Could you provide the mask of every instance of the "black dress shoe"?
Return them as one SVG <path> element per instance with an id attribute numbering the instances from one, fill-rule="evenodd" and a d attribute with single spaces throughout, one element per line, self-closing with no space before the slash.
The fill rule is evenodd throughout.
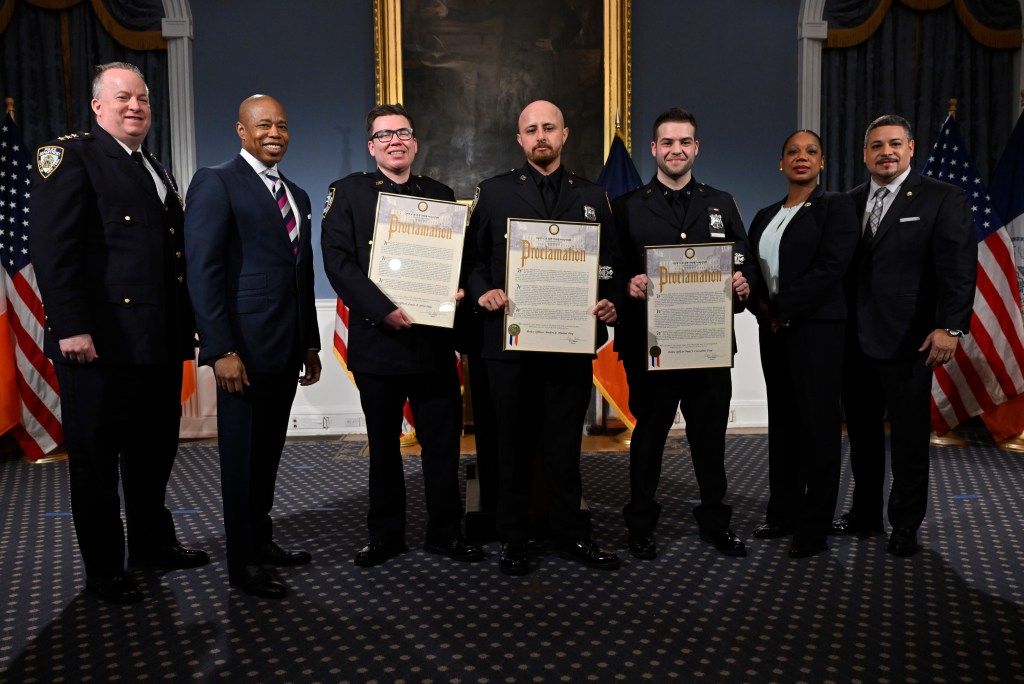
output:
<path id="1" fill-rule="evenodd" d="M 905 528 L 895 528 L 890 536 L 887 548 L 888 553 L 900 557 L 908 557 L 917 553 L 921 549 L 916 540 L 916 532 Z"/>
<path id="2" fill-rule="evenodd" d="M 278 599 L 284 598 L 287 594 L 287 590 L 284 584 L 273 576 L 266 568 L 258 564 L 253 565 L 247 565 L 229 573 L 229 580 L 230 584 L 237 586 L 247 594 L 263 598 Z"/>
<path id="3" fill-rule="evenodd" d="M 885 533 L 881 521 L 869 521 L 852 511 L 843 514 L 832 522 L 829 534 L 834 535 L 853 535 L 864 538 Z"/>
<path id="4" fill-rule="evenodd" d="M 378 542 L 370 542 L 369 544 L 358 551 L 355 556 L 354 561 L 355 564 L 362 567 L 372 567 L 380 564 L 408 550 L 404 544 L 391 545 Z"/>
<path id="5" fill-rule="evenodd" d="M 425 552 L 444 555 L 456 561 L 471 562 L 476 562 L 484 559 L 484 553 L 481 547 L 476 545 L 468 545 L 460 538 L 457 537 L 446 541 L 438 543 L 429 541 L 425 542 L 423 548 Z"/>
<path id="6" fill-rule="evenodd" d="M 701 531 L 700 536 L 701 540 L 713 544 L 717 550 L 725 555 L 735 557 L 745 557 L 747 553 L 744 543 L 729 529 L 715 531 Z"/>
<path id="7" fill-rule="evenodd" d="M 600 548 L 590 540 L 580 540 L 573 542 L 560 542 L 557 547 L 560 557 L 580 562 L 594 568 L 611 570 L 620 567 L 621 561 L 615 553 Z"/>
<path id="8" fill-rule="evenodd" d="M 657 546 L 655 538 L 651 533 L 630 533 L 628 544 L 631 555 L 636 558 L 648 560 L 656 558 L 657 554 Z"/>
<path id="9" fill-rule="evenodd" d="M 790 533 L 790 529 L 782 526 L 766 522 L 753 530 L 753 537 L 760 539 L 774 539 L 786 536 Z"/>
<path id="10" fill-rule="evenodd" d="M 259 551 L 260 560 L 264 565 L 281 566 L 295 566 L 307 564 L 311 561 L 311 554 L 305 551 L 293 550 L 286 550 L 282 548 L 274 542 L 270 541 L 260 546 Z"/>
<path id="11" fill-rule="evenodd" d="M 529 572 L 528 549 L 528 544 L 525 542 L 503 542 L 502 549 L 499 558 L 499 568 L 504 574 L 516 576 L 524 575 Z"/>
<path id="12" fill-rule="evenodd" d="M 86 585 L 86 590 L 105 602 L 121 604 L 132 604 L 143 601 L 144 595 L 136 580 L 124 572 L 110 576 L 87 576 Z"/>
<path id="13" fill-rule="evenodd" d="M 829 548 L 824 541 L 808 542 L 804 541 L 794 541 L 790 548 L 788 553 L 790 558 L 808 558 L 829 551 Z"/>
<path id="14" fill-rule="evenodd" d="M 135 553 L 130 556 L 128 562 L 129 567 L 140 568 L 156 568 L 168 570 L 200 567 L 209 563 L 211 559 L 204 550 L 187 548 L 176 542 L 143 554 Z"/>

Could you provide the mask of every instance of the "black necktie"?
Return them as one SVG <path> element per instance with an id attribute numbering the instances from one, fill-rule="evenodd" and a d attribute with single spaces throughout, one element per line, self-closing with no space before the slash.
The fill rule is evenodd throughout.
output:
<path id="1" fill-rule="evenodd" d="M 557 190 L 554 181 L 551 177 L 547 176 L 541 179 L 540 184 L 541 193 L 545 206 L 548 215 L 553 213 L 557 200 Z"/>
<path id="2" fill-rule="evenodd" d="M 686 199 L 684 195 L 685 191 L 681 189 L 679 190 L 671 191 L 669 194 L 669 202 L 677 219 L 681 225 L 685 222 L 686 204 Z"/>
<path id="3" fill-rule="evenodd" d="M 409 195 L 411 191 L 411 183 L 401 183 L 403 184 L 394 183 L 394 189 L 396 194 Z"/>
<path id="4" fill-rule="evenodd" d="M 131 153 L 131 156 L 136 163 L 144 173 L 149 182 L 149 186 L 159 195 L 159 192 L 153 179 L 152 175 L 146 165 L 142 153 L 137 150 Z"/>

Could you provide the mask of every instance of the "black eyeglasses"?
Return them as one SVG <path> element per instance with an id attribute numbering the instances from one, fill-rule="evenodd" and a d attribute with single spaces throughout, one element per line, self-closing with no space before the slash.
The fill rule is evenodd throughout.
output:
<path id="1" fill-rule="evenodd" d="M 371 135 L 371 139 L 376 139 L 383 143 L 387 143 L 391 141 L 396 134 L 400 141 L 411 140 L 413 136 L 413 128 L 402 128 L 397 130 L 384 129 Z"/>

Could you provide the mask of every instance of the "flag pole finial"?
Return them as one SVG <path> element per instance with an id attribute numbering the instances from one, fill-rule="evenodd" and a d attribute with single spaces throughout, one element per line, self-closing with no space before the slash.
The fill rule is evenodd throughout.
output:
<path id="1" fill-rule="evenodd" d="M 10 114 L 12 119 L 14 119 L 15 106 L 13 97 L 6 97 L 5 100 L 6 107 L 6 111 Z"/>
<path id="2" fill-rule="evenodd" d="M 621 132 L 621 116 L 620 111 L 616 110 L 615 124 L 615 128 L 617 132 Z M 1024 91 L 1022 91 L 1022 102 L 1024 102 Z"/>
<path id="3" fill-rule="evenodd" d="M 951 98 L 948 102 L 948 112 L 955 120 L 958 106 L 958 100 L 955 98 Z"/>

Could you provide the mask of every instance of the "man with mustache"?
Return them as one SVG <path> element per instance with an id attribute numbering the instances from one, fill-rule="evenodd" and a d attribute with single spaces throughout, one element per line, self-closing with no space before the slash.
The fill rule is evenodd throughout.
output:
<path id="1" fill-rule="evenodd" d="M 119 479 L 123 487 L 129 566 L 168 569 L 197 567 L 210 562 L 204 551 L 185 548 L 177 542 L 171 515 L 165 505 L 166 488 L 178 447 L 182 361 L 193 359 L 195 325 L 182 256 L 182 203 L 172 176 L 143 145 L 151 124 L 150 92 L 137 66 L 117 62 L 96 66 L 91 107 L 96 119 L 91 133 L 72 133 L 41 147 L 37 154 L 38 173 L 31 197 L 30 247 L 46 314 L 46 353 L 53 361 L 60 388 L 74 524 L 85 567 L 87 591 L 108 602 L 126 604 L 141 601 L 144 595 L 135 579 L 125 572 L 125 529 L 120 516 Z"/>
<path id="2" fill-rule="evenodd" d="M 686 423 L 686 434 L 702 502 L 693 511 L 698 524 L 700 537 L 726 556 L 746 556 L 745 544 L 730 530 L 731 508 L 723 502 L 728 487 L 724 463 L 726 431 L 731 399 L 731 367 L 718 368 L 647 371 L 647 331 L 645 305 L 648 284 L 644 255 L 645 246 L 732 242 L 737 270 L 733 273 L 734 309 L 741 312 L 755 275 L 742 220 L 732 195 L 696 181 L 691 172 L 699 149 L 696 118 L 684 109 L 672 108 L 655 118 L 651 150 L 658 167 L 655 178 L 647 185 L 615 200 L 614 213 L 629 281 L 628 298 L 615 339 L 615 348 L 626 369 L 630 410 L 637 420 L 630 444 L 630 499 L 623 511 L 629 533 L 629 552 L 638 559 L 654 559 L 658 553 L 654 532 L 662 508 L 655 498 L 660 476 L 664 446 L 679 406 Z"/>
<path id="3" fill-rule="evenodd" d="M 482 548 L 464 543 L 462 532 L 462 509 L 458 475 L 462 410 L 453 330 L 416 324 L 368 276 L 379 193 L 385 192 L 454 202 L 454 192 L 441 182 L 410 172 L 418 149 L 412 117 L 401 104 L 380 104 L 369 111 L 365 123 L 368 150 L 377 167 L 375 172 L 354 173 L 331 184 L 325 204 L 321 240 L 325 270 L 333 287 L 350 310 L 347 366 L 356 381 L 366 422 L 370 464 L 369 477 L 368 543 L 355 553 L 354 564 L 365 567 L 376 566 L 406 550 L 406 490 L 399 439 L 401 432 L 403 407 L 408 397 L 420 445 L 428 520 L 423 550 L 468 563 L 484 559 Z"/>
<path id="4" fill-rule="evenodd" d="M 958 187 L 922 176 L 910 167 L 915 147 L 910 125 L 902 116 L 885 115 L 870 123 L 864 136 L 863 159 L 871 180 L 851 191 L 863 220 L 863 236 L 845 281 L 849 305 L 843 394 L 855 486 L 851 509 L 833 522 L 832 533 L 866 537 L 884 533 L 882 518 L 885 470 L 885 416 L 889 416 L 891 449 L 891 486 L 888 502 L 888 519 L 892 529 L 887 548 L 891 555 L 906 557 L 919 551 L 916 533 L 926 515 L 930 448 L 930 402 L 933 368 L 951 361 L 962 335 L 969 333 L 976 280 L 977 245 L 973 221 L 965 193 Z"/>
<path id="5" fill-rule="evenodd" d="M 279 165 L 288 148 L 290 137 L 286 112 L 277 100 L 266 95 L 252 95 L 240 104 L 236 129 L 243 149 L 232 160 L 197 171 L 188 189 L 185 222 L 187 264 L 200 338 L 200 362 L 212 366 L 217 381 L 217 422 L 229 581 L 248 594 L 266 598 L 283 598 L 288 592 L 282 580 L 265 566 L 297 566 L 311 562 L 307 551 L 282 549 L 273 539 L 271 516 L 277 472 L 286 437 L 289 414 L 298 387 L 317 383 L 321 370 L 313 281 L 311 206 L 307 193 L 280 172 Z"/>
<path id="6" fill-rule="evenodd" d="M 529 572 L 530 508 L 535 458 L 542 464 L 547 493 L 548 525 L 560 555 L 596 568 L 611 569 L 621 565 L 618 556 L 592 543 L 587 519 L 580 511 L 582 488 L 579 466 L 583 424 L 591 392 L 593 355 L 503 350 L 504 318 L 511 302 L 504 289 L 508 219 L 534 219 L 600 223 L 600 261 L 602 273 L 597 302 L 591 312 L 605 325 L 615 324 L 618 295 L 612 260 L 617 251 L 608 201 L 603 189 L 561 167 L 561 153 L 569 132 L 559 108 L 547 101 L 534 101 L 523 110 L 518 121 L 517 140 L 528 161 L 522 168 L 483 181 L 478 188 L 467 235 L 463 269 L 467 284 L 467 299 L 485 313 L 482 356 L 487 366 L 497 420 L 498 446 L 498 486 L 497 533 L 503 544 L 498 566 L 505 574 L 522 575 Z"/>

